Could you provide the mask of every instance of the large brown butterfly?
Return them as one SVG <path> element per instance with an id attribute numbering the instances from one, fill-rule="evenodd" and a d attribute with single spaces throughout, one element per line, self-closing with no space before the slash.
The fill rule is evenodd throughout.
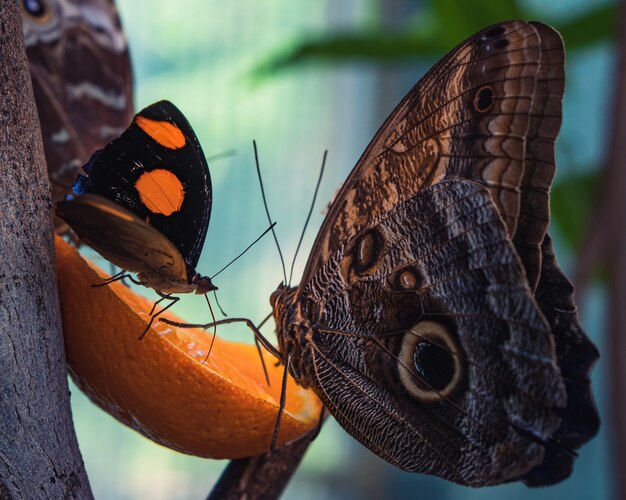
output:
<path id="1" fill-rule="evenodd" d="M 554 142 L 560 126 L 564 73 L 564 52 L 560 34 L 544 24 L 515 21 L 492 26 L 469 38 L 445 57 L 411 90 L 380 129 L 332 203 L 309 257 L 299 288 L 280 287 L 271 297 L 278 333 L 278 343 L 287 368 L 301 385 L 313 388 L 341 425 L 369 449 L 403 470 L 433 474 L 474 487 L 521 479 L 532 486 L 557 483 L 571 472 L 576 449 L 595 434 L 599 426 L 588 375 L 599 353 L 579 326 L 571 284 L 557 266 L 548 232 L 549 191 L 555 169 Z"/>
<path id="2" fill-rule="evenodd" d="M 95 150 L 99 149 L 122 133 L 133 117 L 132 78 L 127 44 L 113 0 L 21 0 L 23 31 L 38 112 L 41 125 L 46 159 L 52 187 L 53 202 L 60 201 L 68 193 L 79 170 Z"/>

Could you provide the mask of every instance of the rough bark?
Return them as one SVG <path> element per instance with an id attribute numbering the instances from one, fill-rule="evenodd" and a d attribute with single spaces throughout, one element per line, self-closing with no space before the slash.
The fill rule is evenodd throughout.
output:
<path id="1" fill-rule="evenodd" d="M 279 498 L 301 461 L 311 441 L 310 436 L 306 436 L 301 439 L 264 455 L 231 461 L 223 473 L 207 500 L 274 500 Z"/>
<path id="2" fill-rule="evenodd" d="M 0 423 L 0 498 L 91 498 L 91 493 L 74 432 L 71 416 L 54 266 L 54 252 L 50 211 L 51 203 L 40 130 L 23 42 L 18 0 L 0 0 Z"/>

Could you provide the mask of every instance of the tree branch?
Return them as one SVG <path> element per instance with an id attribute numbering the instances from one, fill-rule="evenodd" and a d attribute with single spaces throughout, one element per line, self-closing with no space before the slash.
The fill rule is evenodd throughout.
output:
<path id="1" fill-rule="evenodd" d="M 617 481 L 615 492 L 617 498 L 626 498 L 626 477 L 623 473 L 626 462 L 626 380 L 626 365 L 623 360 L 626 355 L 626 268 L 626 152 L 624 146 L 626 141 L 626 1 L 621 3 L 618 25 L 617 61 L 613 113 L 613 125 L 609 148 L 607 183 L 611 187 L 606 195 L 608 207 L 607 220 L 596 222 L 604 229 L 605 237 L 608 241 L 609 291 L 607 309 L 609 362 L 612 410 L 612 430 L 616 439 L 612 439 L 614 456 L 614 476 Z"/>
<path id="2" fill-rule="evenodd" d="M 626 463 L 626 367 L 624 360 L 626 354 L 626 268 L 626 150 L 623 146 L 626 142 L 626 2 L 622 0 L 617 21 L 617 59 L 614 86 L 613 111 L 611 133 L 607 146 L 607 164 L 602 176 L 602 184 L 598 201 L 598 207 L 591 220 L 578 261 L 574 280 L 578 295 L 582 294 L 593 268 L 600 264 L 606 264 L 608 271 L 607 336 L 606 342 L 609 366 L 611 434 L 615 437 L 611 441 L 613 448 L 613 476 L 617 482 L 615 486 L 615 498 L 626 498 L 626 477 L 623 473 Z"/>
<path id="3" fill-rule="evenodd" d="M 307 435 L 274 451 L 259 456 L 231 461 L 212 491 L 207 500 L 236 500 L 244 498 L 250 499 L 273 500 L 279 498 L 292 476 L 295 472 L 312 440 L 310 434 Z"/>
<path id="4" fill-rule="evenodd" d="M 0 498 L 91 498 L 91 493 L 72 425 L 55 275 L 52 233 L 50 191 L 46 171 L 41 137 L 23 41 L 18 0 L 0 0 L 0 228 L 0 423 Z"/>

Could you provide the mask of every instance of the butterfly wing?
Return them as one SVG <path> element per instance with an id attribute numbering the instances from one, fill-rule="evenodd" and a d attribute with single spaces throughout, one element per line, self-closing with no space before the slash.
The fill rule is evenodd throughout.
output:
<path id="1" fill-rule="evenodd" d="M 571 285 L 557 266 L 546 231 L 549 220 L 548 194 L 554 171 L 554 142 L 560 126 L 563 85 L 563 44 L 558 33 L 544 24 L 515 21 L 492 26 L 467 40 L 445 57 L 412 89 L 380 129 L 336 197 L 318 235 L 297 293 L 275 302 L 281 342 L 294 350 L 295 374 L 314 387 L 345 428 L 383 458 L 407 470 L 431 472 L 465 484 L 483 485 L 521 478 L 530 485 L 552 484 L 569 475 L 577 448 L 595 434 L 599 425 L 589 382 L 589 372 L 598 354 L 578 324 Z M 462 185 L 467 178 L 483 185 L 492 201 L 480 214 L 489 214 L 494 220 L 477 228 L 475 219 L 457 210 L 458 224 L 445 206 L 427 223 L 417 210 L 405 209 L 451 179 Z M 428 341 L 437 337 L 454 341 L 441 344 L 439 351 L 425 342 L 404 365 L 420 360 L 421 373 L 398 367 L 404 339 L 422 336 Z M 301 352 L 298 331 L 285 329 L 288 314 L 314 319 L 314 338 Z M 444 396 L 435 404 L 416 405 L 410 397 L 407 380 L 417 382 L 412 393 L 427 404 L 426 389 Z M 437 386 L 461 373 L 449 394 Z M 448 233 L 458 225 L 463 235 L 455 247 Z M 403 265 L 384 277 L 378 267 Z M 431 332 L 416 329 L 409 336 L 410 325 L 426 324 Z M 393 221 L 384 239 L 379 237 L 386 221 Z M 450 259 L 460 247 L 465 258 Z M 483 241 L 483 231 L 499 229 Z M 386 245 L 396 241 L 395 254 Z M 290 300 L 297 304 L 287 315 Z M 455 364 L 459 352 L 465 363 Z M 436 213 L 423 205 L 424 213 Z M 398 287 L 410 288 L 400 295 Z"/>
<path id="2" fill-rule="evenodd" d="M 557 360 L 565 384 L 567 395 L 567 406 L 559 411 L 561 418 L 561 424 L 546 448 L 546 457 L 541 465 L 534 468 L 524 479 L 530 485 L 540 485 L 549 484 L 566 478 L 571 472 L 575 455 L 573 451 L 583 445 L 597 433 L 600 423 L 592 392 L 590 373 L 593 366 L 599 357 L 598 350 L 585 334 L 579 323 L 577 309 L 573 301 L 574 288 L 557 264 L 550 237 L 546 235 L 542 247 L 542 265 L 541 276 L 536 293 L 536 299 L 551 329 L 556 345 Z"/>
<path id="3" fill-rule="evenodd" d="M 92 194 L 84 194 L 67 201 L 57 202 L 57 215 L 75 231 L 79 238 L 105 258 L 117 266 L 128 271 L 142 275 L 162 280 L 166 283 L 187 283 L 187 270 L 185 261 L 174 245 L 158 231 L 128 210 L 104 197 Z"/>
<path id="4" fill-rule="evenodd" d="M 489 190 L 523 259 L 529 281 L 534 289 L 540 267 L 540 246 L 548 224 L 548 191 L 554 172 L 553 144 L 560 125 L 560 110 L 563 88 L 563 48 L 559 34 L 543 24 L 512 21 L 487 28 L 459 45 L 427 73 L 400 103 L 377 133 L 335 198 L 315 242 L 302 282 L 306 283 L 342 244 L 377 217 L 425 187 L 448 178 L 468 178 L 484 184 Z M 533 160 L 527 170 L 527 158 Z"/>
<path id="5" fill-rule="evenodd" d="M 535 290 L 542 273 L 542 261 L 544 253 L 541 248 L 550 221 L 549 194 L 556 168 L 555 161 L 554 144 L 559 131 L 562 119 L 562 97 L 564 89 L 564 55 L 563 42 L 558 32 L 542 23 L 531 23 L 541 37 L 541 57 L 538 69 L 536 88 L 532 103 L 529 126 L 525 143 L 524 170 L 520 187 L 520 208 L 516 230 L 513 239 L 518 254 L 522 260 L 531 289 Z"/>
<path id="6" fill-rule="evenodd" d="M 195 134 L 183 114 L 169 101 L 160 101 L 146 108 L 137 114 L 128 128 L 121 136 L 108 144 L 104 149 L 97 151 L 83 168 L 88 176 L 80 176 L 74 186 L 75 194 L 93 193 L 103 196 L 121 205 L 152 226 L 173 243 L 192 270 L 195 269 L 203 246 L 210 218 L 212 195 L 210 175 L 204 154 Z"/>
<path id="7" fill-rule="evenodd" d="M 70 192 L 72 183 L 81 166 L 87 161 L 91 153 L 120 135 L 133 116 L 132 77 L 127 44 L 114 3 L 109 0 L 31 0 L 22 3 L 23 31 L 33 85 L 42 131 L 46 160 L 52 187 L 53 201 L 61 200 Z"/>
<path id="8" fill-rule="evenodd" d="M 374 452 L 404 470 L 436 474 L 459 483 L 478 486 L 516 479 L 543 462 L 546 446 L 561 424 L 558 409 L 566 406 L 566 396 L 549 327 L 523 277 L 523 269 L 490 194 L 478 184 L 468 181 L 442 181 L 391 209 L 351 239 L 319 270 L 301 293 L 300 302 L 311 314 L 312 337 L 296 370 L 308 370 L 307 378 L 340 424 Z"/>

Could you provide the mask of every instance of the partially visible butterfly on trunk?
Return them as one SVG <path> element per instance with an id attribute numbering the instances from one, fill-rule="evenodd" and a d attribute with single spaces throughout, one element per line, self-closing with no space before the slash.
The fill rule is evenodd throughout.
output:
<path id="1" fill-rule="evenodd" d="M 209 224 L 212 200 L 212 190 L 208 166 L 198 139 L 183 114 L 169 101 L 159 101 L 140 111 L 123 134 L 95 153 L 83 168 L 85 175 L 79 175 L 73 187 L 73 195 L 57 204 L 56 214 L 75 231 L 79 238 L 111 262 L 126 271 L 136 273 L 140 284 L 154 289 L 164 297 L 176 301 L 169 293 L 204 293 L 217 289 L 209 277 L 200 275 L 196 269 Z"/>
<path id="2" fill-rule="evenodd" d="M 560 126 L 564 73 L 564 50 L 559 33 L 544 24 L 513 21 L 492 26 L 471 37 L 442 59 L 407 95 L 379 130 L 333 201 L 314 244 L 299 287 L 281 286 L 271 297 L 280 348 L 286 366 L 301 385 L 313 388 L 340 424 L 374 453 L 404 470 L 438 475 L 454 482 L 477 486 L 520 480 L 534 486 L 556 483 L 570 474 L 577 449 L 597 432 L 599 421 L 591 392 L 589 373 L 599 354 L 579 326 L 572 286 L 557 265 L 547 229 L 549 222 L 549 192 L 555 169 L 554 144 Z"/>
<path id="3" fill-rule="evenodd" d="M 62 200 L 69 191 L 79 169 L 89 158 L 92 152 L 102 147 L 122 133 L 133 116 L 132 77 L 127 44 L 113 0 L 21 0 L 24 36 L 35 97 L 41 125 L 46 159 L 52 187 L 53 202 Z"/>

